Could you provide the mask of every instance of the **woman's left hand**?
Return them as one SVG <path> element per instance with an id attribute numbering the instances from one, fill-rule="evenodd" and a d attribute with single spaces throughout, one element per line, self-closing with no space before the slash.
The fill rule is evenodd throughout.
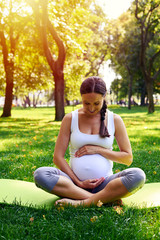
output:
<path id="1" fill-rule="evenodd" d="M 99 146 L 91 145 L 86 145 L 78 149 L 78 151 L 76 151 L 75 156 L 76 157 L 80 157 L 85 155 L 89 155 L 98 153 L 98 150 Z"/>

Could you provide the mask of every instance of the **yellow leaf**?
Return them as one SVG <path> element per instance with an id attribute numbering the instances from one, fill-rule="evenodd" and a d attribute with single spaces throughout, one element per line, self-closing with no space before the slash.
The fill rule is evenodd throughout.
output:
<path id="1" fill-rule="evenodd" d="M 33 222 L 34 220 L 34 218 L 32 216 L 30 219 L 30 222 Z"/>
<path id="2" fill-rule="evenodd" d="M 98 216 L 93 216 L 90 220 L 91 222 L 95 222 L 98 218 Z"/>
<path id="3" fill-rule="evenodd" d="M 58 209 L 56 210 L 60 211 L 64 211 L 64 207 L 62 206 L 60 206 L 56 208 Z"/>
<path id="4" fill-rule="evenodd" d="M 100 199 L 97 203 L 97 206 L 100 207 L 104 204 L 103 203 Z"/>
<path id="5" fill-rule="evenodd" d="M 36 168 L 36 166 L 34 166 L 31 168 L 32 170 Z"/>
<path id="6" fill-rule="evenodd" d="M 118 206 L 115 206 L 113 207 L 115 211 L 119 214 L 122 214 L 123 212 L 123 211 L 122 207 Z"/>

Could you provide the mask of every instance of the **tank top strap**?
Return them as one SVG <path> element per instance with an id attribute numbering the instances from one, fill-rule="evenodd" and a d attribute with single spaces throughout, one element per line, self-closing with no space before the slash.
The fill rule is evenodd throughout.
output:
<path id="1" fill-rule="evenodd" d="M 111 111 L 107 109 L 108 117 L 108 124 L 107 125 L 109 134 L 113 135 L 114 137 L 115 132 L 114 117 L 113 111 L 112 113 Z"/>
<path id="2" fill-rule="evenodd" d="M 71 132 L 72 132 L 78 129 L 78 109 L 74 110 L 76 111 L 72 111 L 72 115 L 71 128 Z"/>

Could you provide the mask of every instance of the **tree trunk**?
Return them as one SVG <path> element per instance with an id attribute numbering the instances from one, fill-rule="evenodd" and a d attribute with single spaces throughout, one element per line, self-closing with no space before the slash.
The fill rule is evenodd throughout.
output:
<path id="1" fill-rule="evenodd" d="M 144 106 L 145 104 L 145 100 L 146 90 L 146 86 L 144 81 L 143 79 L 143 84 L 141 88 L 141 106 Z"/>
<path id="2" fill-rule="evenodd" d="M 12 63 L 8 63 L 8 66 L 6 68 L 6 84 L 5 97 L 5 101 L 3 109 L 3 113 L 2 113 L 1 117 L 10 117 L 11 115 L 12 104 L 13 96 L 13 80 L 14 64 Z"/>
<path id="3" fill-rule="evenodd" d="M 148 98 L 149 102 L 148 109 L 148 113 L 153 113 L 154 112 L 154 108 L 153 93 L 153 83 L 152 79 L 147 79 L 146 83 L 147 89 Z"/>
<path id="4" fill-rule="evenodd" d="M 127 64 L 126 67 L 126 68 L 128 72 L 129 79 L 128 94 L 128 108 L 130 111 L 131 107 L 131 103 L 132 91 L 132 87 L 133 77 L 132 72 L 128 66 Z"/>
<path id="5" fill-rule="evenodd" d="M 54 74 L 55 88 L 55 108 L 56 112 L 55 117 L 55 121 L 61 121 L 63 118 L 65 114 L 64 109 L 64 75 L 63 73 L 61 74 Z"/>
<path id="6" fill-rule="evenodd" d="M 129 83 L 128 96 L 128 107 L 129 111 L 131 108 L 131 104 L 132 90 L 132 86 L 133 78 L 131 74 L 129 76 Z"/>

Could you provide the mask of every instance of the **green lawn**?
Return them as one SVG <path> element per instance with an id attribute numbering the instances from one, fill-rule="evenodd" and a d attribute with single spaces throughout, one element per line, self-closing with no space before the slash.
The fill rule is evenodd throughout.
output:
<path id="1" fill-rule="evenodd" d="M 140 210 L 132 208 L 123 207 L 121 214 L 117 213 L 113 207 L 102 206 L 101 208 L 96 207 L 86 208 L 77 208 L 67 207 L 63 210 L 57 209 L 53 206 L 52 210 L 28 208 L 17 205 L 0 204 L 0 239 L 12 240 L 27 239 L 91 239 L 131 239 L 160 239 L 160 208 L 144 209 Z M 0 118 L 0 178 L 6 178 L 23 180 L 33 182 L 33 173 L 35 169 L 41 166 L 53 166 L 53 156 L 55 144 L 61 122 L 54 122 L 54 108 L 43 108 L 29 109 L 13 108 L 11 118 Z M 134 160 L 131 167 L 140 167 L 145 171 L 147 178 L 147 182 L 160 182 L 160 107 L 156 107 L 156 111 L 152 114 L 147 114 L 147 108 L 133 107 L 132 110 L 122 107 L 113 106 L 108 108 L 120 115 L 124 120 L 131 143 L 133 151 Z M 119 164 L 114 164 L 114 171 L 122 170 L 127 167 Z M 73 111 L 73 107 L 66 107 L 65 112 Z M 113 149 L 118 150 L 118 148 L 115 141 Z M 66 159 L 69 160 L 69 153 L 67 150 Z M 0 110 L 1 115 L 2 109 Z"/>

